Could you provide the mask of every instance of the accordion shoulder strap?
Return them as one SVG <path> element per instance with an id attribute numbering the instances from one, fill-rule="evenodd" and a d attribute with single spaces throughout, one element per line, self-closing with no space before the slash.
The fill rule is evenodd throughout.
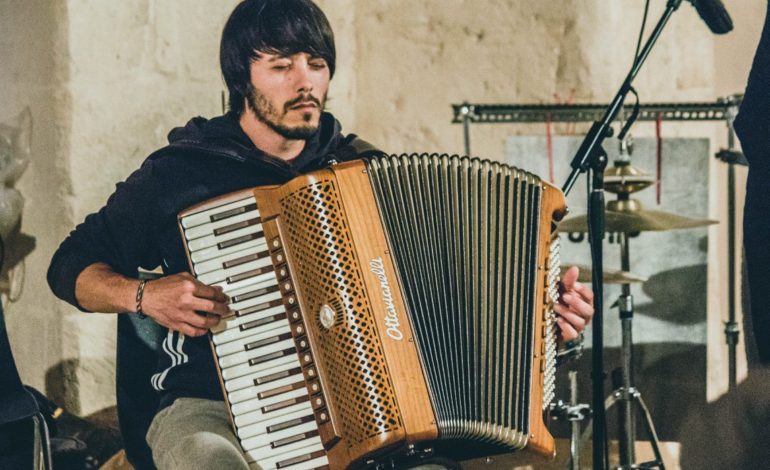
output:
<path id="1" fill-rule="evenodd" d="M 338 161 L 347 161 L 374 157 L 386 154 L 384 152 L 370 143 L 360 138 L 354 134 L 351 134 L 346 137 L 346 143 L 332 153 Z"/>

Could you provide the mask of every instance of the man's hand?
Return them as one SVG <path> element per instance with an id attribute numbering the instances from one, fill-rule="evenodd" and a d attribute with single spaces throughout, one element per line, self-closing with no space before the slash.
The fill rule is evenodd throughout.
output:
<path id="1" fill-rule="evenodd" d="M 557 314 L 557 323 L 561 331 L 561 336 L 563 340 L 568 341 L 576 339 L 590 321 L 594 313 L 593 304 L 594 295 L 592 290 L 587 286 L 577 281 L 579 273 L 577 266 L 573 266 L 565 272 L 561 282 L 561 286 L 559 302 L 555 304 L 554 309 Z"/>
<path id="2" fill-rule="evenodd" d="M 142 302 L 142 311 L 161 325 L 189 336 L 200 336 L 206 334 L 209 328 L 218 324 L 221 316 L 229 314 L 229 309 L 227 305 L 228 299 L 219 287 L 211 287 L 200 282 L 188 273 L 181 273 L 146 282 Z"/>

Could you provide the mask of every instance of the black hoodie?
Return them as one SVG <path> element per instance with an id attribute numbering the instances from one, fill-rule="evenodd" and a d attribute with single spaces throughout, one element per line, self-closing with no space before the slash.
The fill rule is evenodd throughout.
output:
<path id="1" fill-rule="evenodd" d="M 96 262 L 106 263 L 117 273 L 136 278 L 138 269 L 153 270 L 160 265 L 165 275 L 189 271 L 188 265 L 177 223 L 177 214 L 190 206 L 223 194 L 251 187 L 283 183 L 300 174 L 326 166 L 331 154 L 346 145 L 353 136 L 345 137 L 340 133 L 340 125 L 331 114 L 323 113 L 318 131 L 308 141 L 300 155 L 290 163 L 269 156 L 257 149 L 239 125 L 237 116 L 229 114 L 209 120 L 199 117 L 190 120 L 185 127 L 172 130 L 169 135 L 170 144 L 149 156 L 138 170 L 117 186 L 104 207 L 87 217 L 62 243 L 54 255 L 48 273 L 49 286 L 58 297 L 85 311 L 77 302 L 75 296 L 75 281 L 84 268 Z M 168 406 L 176 397 L 223 399 L 207 336 L 189 338 L 174 332 L 168 332 L 159 354 L 158 371 L 152 379 L 152 385 L 161 392 L 161 406 Z"/>

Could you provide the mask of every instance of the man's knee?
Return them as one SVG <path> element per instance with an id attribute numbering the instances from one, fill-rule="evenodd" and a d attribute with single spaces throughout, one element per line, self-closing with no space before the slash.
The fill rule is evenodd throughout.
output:
<path id="1" fill-rule="evenodd" d="M 248 466 L 238 446 L 228 439 L 216 433 L 201 431 L 183 437 L 176 441 L 172 447 L 165 452 L 159 452 L 160 455 L 153 455 L 156 465 L 161 469 L 165 468 L 186 469 L 211 469 L 220 468 L 248 470 Z"/>

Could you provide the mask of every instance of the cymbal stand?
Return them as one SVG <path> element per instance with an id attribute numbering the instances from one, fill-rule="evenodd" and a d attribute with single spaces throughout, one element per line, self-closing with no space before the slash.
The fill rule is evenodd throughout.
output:
<path id="1" fill-rule="evenodd" d="M 728 319 L 725 323 L 725 337 L 728 347 L 729 379 L 729 390 L 735 388 L 737 381 L 737 347 L 740 335 L 740 329 L 736 319 L 736 307 L 735 294 L 736 290 L 735 267 L 736 258 L 735 247 L 736 243 L 735 170 L 735 164 L 747 165 L 745 158 L 741 152 L 736 149 L 736 138 L 733 123 L 738 111 L 738 95 L 720 99 L 727 107 L 726 118 L 728 130 L 728 149 L 722 149 L 716 154 L 717 158 L 728 164 L 728 308 Z"/>
<path id="2" fill-rule="evenodd" d="M 623 470 L 641 468 L 665 468 L 659 448 L 659 444 L 656 431 L 650 415 L 640 393 L 633 385 L 633 315 L 634 311 L 633 296 L 630 291 L 630 283 L 622 284 L 622 292 L 617 302 L 621 324 L 621 365 L 613 383 L 617 386 L 605 403 L 607 409 L 619 402 L 618 416 L 620 464 L 619 469 Z M 636 433 L 634 409 L 634 404 L 640 406 L 645 418 L 646 427 L 649 434 L 656 461 L 636 465 L 634 445 L 636 440 Z M 629 240 L 629 233 L 621 232 L 619 236 L 621 255 L 621 270 L 630 271 Z"/>

